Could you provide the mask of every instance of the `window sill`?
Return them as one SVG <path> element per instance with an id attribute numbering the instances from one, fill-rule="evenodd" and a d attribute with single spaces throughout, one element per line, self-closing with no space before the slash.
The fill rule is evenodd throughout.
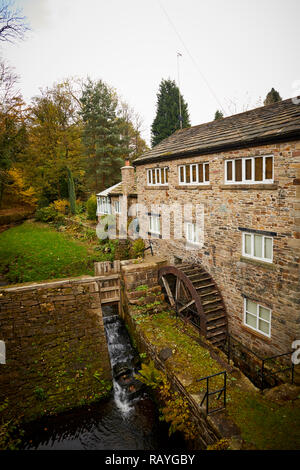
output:
<path id="1" fill-rule="evenodd" d="M 264 184 L 224 184 L 220 185 L 220 189 L 223 190 L 253 190 L 251 189 L 258 190 L 274 190 L 278 189 L 278 183 L 266 183 Z"/>
<path id="2" fill-rule="evenodd" d="M 270 270 L 275 270 L 276 268 L 273 263 L 269 263 L 264 261 L 254 259 L 243 256 L 240 257 L 240 262 L 243 262 L 251 264 L 255 266 L 266 268 Z"/>
<path id="3" fill-rule="evenodd" d="M 157 233 L 150 232 L 146 233 L 152 238 L 161 239 L 162 237 L 162 235 Z"/>
<path id="4" fill-rule="evenodd" d="M 266 336 L 263 334 L 251 328 L 244 324 L 242 324 L 241 327 L 243 330 L 251 334 L 259 339 L 263 340 L 268 343 L 272 343 L 272 339 L 270 337 Z"/>
<path id="5" fill-rule="evenodd" d="M 169 186 L 167 185 L 162 185 L 160 186 L 145 186 L 144 190 L 168 190 L 169 188 Z"/>
<path id="6" fill-rule="evenodd" d="M 210 190 L 212 189 L 212 185 L 208 184 L 204 184 L 206 185 L 179 185 L 175 186 L 175 189 L 178 190 Z"/>

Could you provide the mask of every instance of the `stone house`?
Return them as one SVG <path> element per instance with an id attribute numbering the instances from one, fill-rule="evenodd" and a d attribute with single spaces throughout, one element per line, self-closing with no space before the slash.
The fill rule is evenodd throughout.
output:
<path id="1" fill-rule="evenodd" d="M 203 267 L 214 280 L 223 298 L 227 313 L 228 331 L 236 338 L 263 357 L 292 351 L 292 342 L 300 338 L 300 299 L 299 276 L 300 237 L 300 107 L 290 99 L 218 120 L 178 131 L 134 161 L 138 202 L 148 208 L 148 227 L 155 254 L 167 257 L 170 264 L 183 263 L 194 263 Z M 200 204 L 204 214 L 204 224 L 200 231 L 194 219 L 194 213 L 183 221 L 183 234 L 181 238 L 174 237 L 176 227 L 171 213 L 170 220 L 171 230 L 169 240 L 162 237 L 162 215 L 159 208 L 164 204 Z"/>
<path id="2" fill-rule="evenodd" d="M 134 208 L 131 212 L 129 208 L 137 203 L 137 194 L 134 167 L 130 165 L 129 160 L 125 160 L 125 166 L 121 168 L 122 181 L 108 188 L 97 194 L 97 212 L 98 220 L 105 215 L 115 215 L 117 220 L 117 225 L 122 212 L 126 211 L 127 214 L 129 210 L 134 217 L 137 214 Z"/>

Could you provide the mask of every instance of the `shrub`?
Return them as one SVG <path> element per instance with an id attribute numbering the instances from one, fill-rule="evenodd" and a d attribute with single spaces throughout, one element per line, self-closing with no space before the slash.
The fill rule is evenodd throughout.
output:
<path id="1" fill-rule="evenodd" d="M 144 252 L 145 245 L 143 239 L 139 238 L 133 242 L 131 247 L 130 250 L 130 258 L 135 258 L 142 257 Z"/>
<path id="2" fill-rule="evenodd" d="M 95 195 L 92 195 L 88 200 L 86 204 L 86 206 L 88 214 L 88 219 L 93 220 L 97 220 L 97 213 L 96 215 L 97 209 L 97 199 Z"/>
<path id="3" fill-rule="evenodd" d="M 37 210 L 35 214 L 35 218 L 37 221 L 44 222 L 50 222 L 56 220 L 58 214 L 53 205 L 49 205 L 51 206 L 41 208 Z"/>
<path id="4" fill-rule="evenodd" d="M 115 249 L 114 255 L 114 259 L 117 260 L 125 260 L 130 259 L 129 250 L 130 252 L 130 245 L 128 240 L 122 240 L 120 244 L 120 240 L 117 240 L 118 243 Z"/>
<path id="5" fill-rule="evenodd" d="M 76 210 L 77 214 L 81 214 L 85 212 L 86 210 L 86 204 L 82 201 L 79 199 L 77 199 L 76 202 Z"/>
<path id="6" fill-rule="evenodd" d="M 53 205 L 54 205 L 55 210 L 63 214 L 65 214 L 68 212 L 70 205 L 69 201 L 66 199 L 62 199 L 54 201 Z"/>

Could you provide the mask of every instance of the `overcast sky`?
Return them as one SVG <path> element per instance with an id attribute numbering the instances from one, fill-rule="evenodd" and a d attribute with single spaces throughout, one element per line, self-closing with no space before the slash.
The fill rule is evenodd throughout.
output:
<path id="1" fill-rule="evenodd" d="M 181 91 L 188 104 L 192 126 L 213 120 L 215 111 L 222 107 L 226 115 L 242 111 L 244 106 L 255 108 L 273 86 L 284 99 L 300 94 L 300 71 L 299 36 L 300 0 L 78 0 L 17 0 L 16 4 L 22 8 L 31 26 L 32 30 L 25 41 L 18 44 L 3 44 L 0 52 L 15 68 L 20 77 L 20 88 L 26 101 L 39 92 L 39 88 L 49 86 L 62 79 L 73 76 L 103 80 L 117 89 L 118 93 L 145 119 L 143 137 L 150 143 L 150 127 L 155 115 L 158 86 L 162 78 L 171 78 L 177 80 L 177 52 L 181 52 L 180 65 L 180 79 Z"/>

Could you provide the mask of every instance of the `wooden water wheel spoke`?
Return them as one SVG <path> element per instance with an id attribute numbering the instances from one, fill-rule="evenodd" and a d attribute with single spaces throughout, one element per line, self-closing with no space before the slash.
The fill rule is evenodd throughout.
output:
<path id="1" fill-rule="evenodd" d="M 181 282 L 179 278 L 177 278 L 176 281 L 175 296 L 175 300 L 178 301 L 179 301 L 180 295 L 180 290 Z"/>
<path id="2" fill-rule="evenodd" d="M 172 307 L 175 307 L 175 303 L 173 295 L 169 285 L 165 277 L 163 275 L 162 278 L 163 284 L 164 286 L 169 299 L 170 303 Z"/>
<path id="3" fill-rule="evenodd" d="M 187 321 L 198 327 L 201 333 L 215 345 L 222 347 L 226 338 L 227 328 L 227 318 L 225 306 L 220 291 L 211 276 L 202 266 L 198 266 L 194 264 L 185 264 L 174 266 L 165 266 L 159 269 L 159 279 L 166 294 L 168 300 L 172 308 L 178 308 L 178 313 Z"/>
<path id="4" fill-rule="evenodd" d="M 178 310 L 179 313 L 183 313 L 181 312 L 188 308 L 192 305 L 195 304 L 195 300 L 194 299 L 192 300 L 180 308 Z"/>

